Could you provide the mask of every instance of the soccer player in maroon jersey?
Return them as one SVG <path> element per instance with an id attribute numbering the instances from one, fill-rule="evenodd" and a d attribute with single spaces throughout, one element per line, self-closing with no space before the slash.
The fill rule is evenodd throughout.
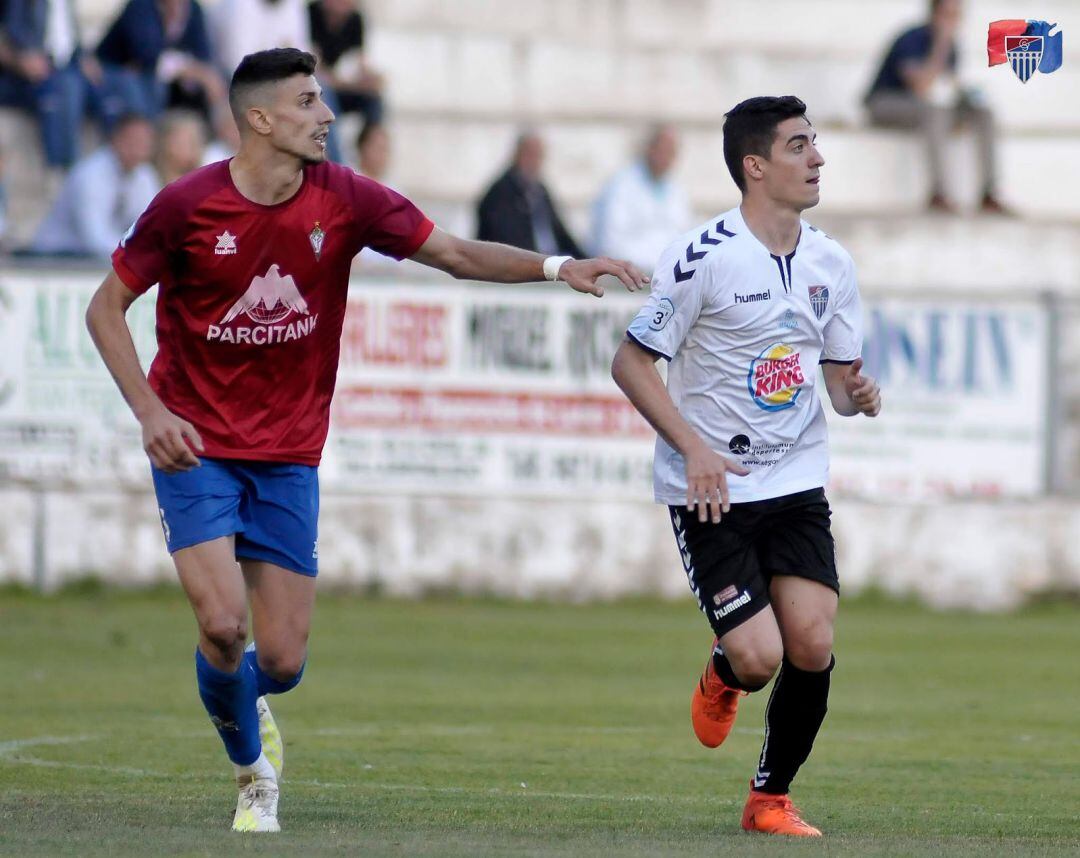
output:
<path id="1" fill-rule="evenodd" d="M 633 291 L 649 282 L 631 265 L 613 260 L 548 257 L 498 244 L 464 240 L 440 231 L 407 198 L 326 158 L 327 133 L 334 116 L 322 100 L 312 55 L 293 49 L 276 49 L 245 56 L 230 82 L 230 104 L 242 137 L 237 157 L 195 171 L 163 189 L 120 242 L 109 273 L 87 308 L 87 323 L 101 356 L 141 425 L 168 548 L 198 622 L 199 638 L 195 656 L 199 693 L 232 761 L 240 791 L 232 828 L 239 831 L 278 831 L 277 799 L 284 747 L 264 696 L 295 688 L 303 674 L 317 572 L 318 465 L 326 436 L 352 259 L 364 246 L 441 269 L 458 278 L 510 283 L 560 279 L 577 291 L 601 296 L 600 275 L 614 275 Z M 124 314 L 133 300 L 157 282 L 157 353 L 147 378 L 141 369 Z M 249 606 L 255 643 L 245 649 Z"/>

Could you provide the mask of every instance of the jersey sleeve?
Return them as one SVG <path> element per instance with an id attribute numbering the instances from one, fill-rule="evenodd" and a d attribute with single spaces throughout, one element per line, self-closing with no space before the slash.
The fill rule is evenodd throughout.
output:
<path id="1" fill-rule="evenodd" d="M 693 271 L 692 276 L 677 280 L 674 273 L 681 270 L 661 262 L 654 274 L 649 298 L 627 328 L 627 334 L 633 341 L 650 352 L 669 361 L 675 356 L 702 310 L 708 279 L 708 270 Z"/>
<path id="2" fill-rule="evenodd" d="M 863 330 L 862 309 L 857 284 L 854 264 L 850 257 L 846 259 L 844 272 L 840 279 L 833 314 L 824 327 L 824 345 L 820 362 L 851 363 L 861 355 L 863 343 Z"/>
<path id="3" fill-rule="evenodd" d="M 184 221 L 184 217 L 166 190 L 158 193 L 121 239 L 112 256 L 113 268 L 127 287 L 137 294 L 142 294 L 161 280 L 165 272 L 169 270 L 170 262 L 178 244 L 178 236 Z"/>
<path id="4" fill-rule="evenodd" d="M 406 197 L 368 178 L 352 173 L 350 179 L 350 191 L 358 228 L 357 238 L 358 242 L 357 252 L 364 247 L 370 247 L 379 252 L 400 260 L 412 256 L 429 237 L 435 225 Z"/>

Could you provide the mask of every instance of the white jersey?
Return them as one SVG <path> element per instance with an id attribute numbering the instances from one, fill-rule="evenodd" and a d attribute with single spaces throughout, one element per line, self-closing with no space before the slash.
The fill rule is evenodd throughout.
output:
<path id="1" fill-rule="evenodd" d="M 828 477 L 827 428 L 817 388 L 818 362 L 852 363 L 862 352 L 862 319 L 853 260 L 837 242 L 804 222 L 795 251 L 785 257 L 773 255 L 748 229 L 737 207 L 684 234 L 664 251 L 655 270 L 650 298 L 629 326 L 628 335 L 642 347 L 669 360 L 667 390 L 682 416 L 714 451 L 749 468 L 749 476 L 727 475 L 731 502 L 760 501 L 826 485 Z M 658 436 L 654 464 L 654 490 L 657 503 L 685 504 L 687 488 L 684 458 Z"/>

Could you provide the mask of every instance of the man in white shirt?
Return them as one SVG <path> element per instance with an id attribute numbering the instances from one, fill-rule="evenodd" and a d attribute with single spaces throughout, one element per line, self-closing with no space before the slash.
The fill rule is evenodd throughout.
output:
<path id="1" fill-rule="evenodd" d="M 674 182 L 670 175 L 678 154 L 678 138 L 672 126 L 660 125 L 651 130 L 641 158 L 614 176 L 603 189 L 594 207 L 593 216 L 593 249 L 596 254 L 626 258 L 645 271 L 652 271 L 660 254 L 674 238 L 690 226 L 692 217 L 688 199 L 683 189 Z"/>
<path id="2" fill-rule="evenodd" d="M 724 126 L 724 160 L 742 194 L 742 204 L 691 230 L 664 250 L 655 269 L 650 299 L 631 323 L 612 365 L 613 378 L 658 433 L 654 466 L 655 500 L 667 505 L 690 586 L 715 635 L 711 655 L 692 697 L 692 723 L 698 739 L 709 748 L 721 745 L 733 725 L 739 696 L 762 689 L 780 668 L 766 712 L 765 742 L 742 817 L 743 829 L 794 836 L 821 836 L 820 830 L 804 822 L 788 796 L 791 781 L 809 754 L 825 714 L 832 666 L 832 639 L 839 587 L 824 487 L 829 476 L 826 425 L 816 381 L 820 363 L 830 403 L 839 414 L 877 416 L 882 403 L 876 381 L 861 374 L 862 319 L 853 261 L 838 243 L 800 219 L 802 211 L 818 204 L 821 157 L 801 100 L 788 96 L 752 98 L 729 111 Z M 670 361 L 666 388 L 654 364 L 660 356 Z"/>
<path id="3" fill-rule="evenodd" d="M 120 239 L 154 197 L 161 186 L 151 162 L 156 140 L 154 127 L 146 118 L 130 114 L 119 119 L 113 130 L 109 143 L 77 162 L 64 182 L 50 211 L 38 229 L 30 248 L 31 253 L 109 257 Z"/>

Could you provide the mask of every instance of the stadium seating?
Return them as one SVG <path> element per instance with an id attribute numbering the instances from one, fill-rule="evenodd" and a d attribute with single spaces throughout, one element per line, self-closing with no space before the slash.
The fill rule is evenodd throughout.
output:
<path id="1" fill-rule="evenodd" d="M 767 22 L 750 0 L 538 0 L 518 3 L 495 0 L 368 0 L 372 62 L 385 72 L 394 122 L 394 181 L 451 229 L 470 229 L 472 202 L 504 161 L 516 130 L 527 124 L 542 130 L 549 141 L 549 180 L 580 232 L 586 226 L 589 205 L 603 180 L 630 156 L 647 121 L 671 119 L 684 129 L 685 150 L 678 171 L 702 217 L 736 200 L 720 156 L 722 111 L 750 94 L 796 92 L 808 102 L 832 170 L 826 176 L 820 213 L 834 216 L 885 217 L 919 212 L 927 182 L 920 144 L 913 135 L 866 128 L 860 101 L 886 42 L 898 29 L 921 18 L 922 0 L 826 0 L 808 17 L 805 4 L 786 0 L 770 3 Z M 1003 198 L 1025 216 L 1041 220 L 1080 220 L 1080 148 L 1078 115 L 1061 107 L 1080 86 L 1080 64 L 1067 61 L 1059 72 L 1022 85 L 1006 69 L 985 67 L 985 21 L 1015 13 L 997 2 L 967 9 L 963 41 L 963 77 L 979 86 L 997 108 L 1002 129 L 1001 180 Z M 13 226 L 16 240 L 26 237 L 42 212 L 41 163 L 31 122 L 11 110 L 0 112 L 0 139 L 8 156 L 8 188 L 20 214 Z M 971 142 L 961 133 L 953 148 L 953 172 L 961 199 L 975 196 Z M 79 5 L 88 42 L 105 28 L 121 0 L 94 0 Z M 1040 14 L 1051 16 L 1070 5 L 1060 0 L 1041 5 Z M 1054 181 L 1047 181 L 1047 165 L 1054 165 Z"/>

